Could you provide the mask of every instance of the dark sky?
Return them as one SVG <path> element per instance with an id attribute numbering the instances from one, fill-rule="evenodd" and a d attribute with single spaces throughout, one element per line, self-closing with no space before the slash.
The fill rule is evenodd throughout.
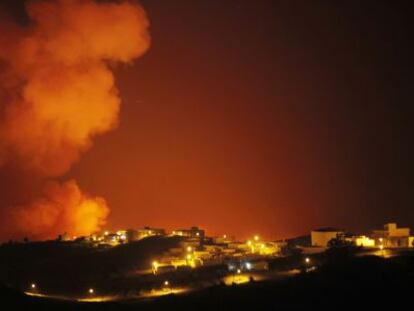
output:
<path id="1" fill-rule="evenodd" d="M 414 136 L 412 82 L 413 56 L 409 1 L 376 1 L 176 0 L 142 0 L 151 23 L 152 46 L 146 55 L 132 65 L 116 67 L 117 84 L 123 101 L 120 126 L 117 130 L 95 140 L 95 145 L 67 175 L 75 178 L 85 190 L 104 196 L 111 207 L 109 228 L 136 227 L 147 225 L 174 228 L 196 224 L 206 228 L 209 233 L 232 233 L 242 237 L 256 233 L 272 238 L 283 237 L 305 233 L 314 227 L 335 226 L 355 231 L 373 229 L 390 220 L 414 227 L 414 160 L 413 141 Z M 1 185 L 9 182 L 0 173 Z"/>

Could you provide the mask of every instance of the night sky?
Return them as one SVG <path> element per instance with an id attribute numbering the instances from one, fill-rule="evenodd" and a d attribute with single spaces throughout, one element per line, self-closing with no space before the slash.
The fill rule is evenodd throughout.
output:
<path id="1" fill-rule="evenodd" d="M 151 47 L 146 54 L 132 64 L 115 66 L 116 82 L 123 100 L 119 128 L 95 140 L 94 145 L 66 175 L 77 179 L 82 188 L 105 197 L 111 209 L 108 225 L 110 229 L 149 226 L 173 228 L 199 225 L 212 234 L 234 234 L 242 238 L 257 233 L 270 238 L 280 238 L 306 233 L 314 227 L 334 226 L 357 232 L 377 228 L 389 220 L 414 228 L 414 149 L 414 114 L 412 88 L 413 53 L 409 1 L 377 1 L 173 0 L 142 0 L 150 21 Z M 20 196 L 20 182 L 0 166 L 0 205 L 4 207 Z M 2 8 L 20 20 L 24 20 L 18 1 L 4 1 Z"/>

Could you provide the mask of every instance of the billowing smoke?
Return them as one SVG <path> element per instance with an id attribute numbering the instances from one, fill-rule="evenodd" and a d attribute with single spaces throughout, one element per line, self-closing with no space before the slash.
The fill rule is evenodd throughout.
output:
<path id="1" fill-rule="evenodd" d="M 61 184 L 55 181 L 51 181 L 46 184 L 44 188 L 43 197 L 34 201 L 31 205 L 13 209 L 12 212 L 13 217 L 18 221 L 19 229 L 24 231 L 24 228 L 30 229 L 30 233 L 32 237 L 55 236 L 57 232 L 69 232 L 74 235 L 87 235 L 96 230 L 105 223 L 105 219 L 108 214 L 109 210 L 104 199 L 99 197 L 91 197 L 81 192 L 74 179 Z"/>
<path id="2" fill-rule="evenodd" d="M 64 231 L 74 235 L 87 234 L 97 230 L 104 224 L 109 210 L 104 199 L 84 194 L 73 180 L 61 183 L 49 179 L 64 175 L 86 150 L 91 147 L 93 138 L 112 129 L 117 126 L 120 101 L 110 66 L 117 62 L 127 63 L 143 54 L 149 48 L 148 22 L 144 10 L 134 2 L 130 1 L 56 0 L 29 1 L 26 6 L 29 23 L 24 26 L 0 24 L 0 68 L 2 72 L 0 79 L 0 94 L 2 118 L 0 128 L 0 164 L 17 163 L 20 172 L 25 172 L 28 178 L 34 174 L 42 177 L 44 188 L 42 196 L 25 205 L 12 208 L 8 214 L 16 232 L 42 238 L 55 236 Z"/>

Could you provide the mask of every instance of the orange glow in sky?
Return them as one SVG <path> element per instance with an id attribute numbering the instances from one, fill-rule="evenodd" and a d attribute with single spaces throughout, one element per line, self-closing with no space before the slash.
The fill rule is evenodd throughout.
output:
<path id="1" fill-rule="evenodd" d="M 206 230 L 207 234 L 234 235 L 241 238 L 250 238 L 257 234 L 268 240 L 309 233 L 311 229 L 324 226 L 338 227 L 357 231 L 376 227 L 388 221 L 402 222 L 412 218 L 412 125 L 411 83 L 407 87 L 407 60 L 405 44 L 407 36 L 403 15 L 390 16 L 386 4 L 373 11 L 368 4 L 323 1 L 295 6 L 282 1 L 141 0 L 149 20 L 150 48 L 146 31 L 146 20 L 138 19 L 136 11 L 128 20 L 114 18 L 121 24 L 131 21 L 139 23 L 142 31 L 136 46 L 129 45 L 135 32 L 125 32 L 116 27 L 116 39 L 108 51 L 103 48 L 85 75 L 84 64 L 91 65 L 89 54 L 80 48 L 81 62 L 75 67 L 84 73 L 80 88 L 91 87 L 91 96 L 99 100 L 90 105 L 83 98 L 80 106 L 66 105 L 68 114 L 49 134 L 53 139 L 68 129 L 81 143 L 56 144 L 63 160 L 54 162 L 60 155 L 42 147 L 45 139 L 34 139 L 26 145 L 18 134 L 9 144 L 18 145 L 18 156 L 25 158 L 29 154 L 35 166 L 41 162 L 49 173 L 41 177 L 14 170 L 14 161 L 0 167 L 1 205 L 0 214 L 11 206 L 24 205 L 42 191 L 38 181 L 57 176 L 62 189 L 65 184 L 62 180 L 77 180 L 71 187 L 85 191 L 76 197 L 95 198 L 110 210 L 104 229 L 112 230 L 153 226 L 169 230 L 196 225 Z M 80 27 L 76 18 L 74 24 L 87 32 L 85 36 L 97 39 L 98 46 L 107 40 L 100 27 L 90 34 L 94 20 L 85 19 Z M 41 74 L 36 80 L 43 87 L 31 89 L 48 91 L 42 101 L 49 109 L 60 95 L 42 84 L 44 80 Z M 43 121 L 32 126 L 21 121 L 25 136 L 39 136 L 45 129 Z M 74 82 L 76 78 L 63 79 L 54 66 L 52 82 Z M 74 51 L 63 48 L 58 56 L 71 63 Z M 109 107 L 109 112 L 94 114 L 85 107 Z M 104 75 L 103 81 L 90 76 L 95 70 Z M 0 146 L 0 165 L 4 164 L 2 140 Z M 92 92 L 94 86 L 103 86 L 105 92 Z M 64 104 L 77 100 L 64 96 Z M 47 109 L 45 113 L 50 117 L 56 111 Z M 42 157 L 32 157 L 40 148 Z M 97 47 L 88 45 L 91 54 Z M 4 106 L 0 91 L 0 109 Z M 63 46 L 52 40 L 51 45 Z M 130 55 L 122 54 L 130 48 Z"/>

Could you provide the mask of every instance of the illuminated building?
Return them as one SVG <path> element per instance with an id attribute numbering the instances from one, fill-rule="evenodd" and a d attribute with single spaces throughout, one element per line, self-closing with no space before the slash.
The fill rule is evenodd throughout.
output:
<path id="1" fill-rule="evenodd" d="M 280 248 L 277 243 L 271 242 L 264 242 L 260 244 L 260 247 L 258 251 L 260 254 L 261 255 L 265 255 L 269 256 L 270 255 L 274 255 L 280 252 Z"/>
<path id="2" fill-rule="evenodd" d="M 147 226 L 142 229 L 139 229 L 138 232 L 138 239 L 140 239 L 151 236 L 165 236 L 166 234 L 165 229 L 157 228 L 152 228 Z"/>
<path id="3" fill-rule="evenodd" d="M 410 236 L 408 239 L 408 247 L 414 247 L 414 236 Z"/>
<path id="4" fill-rule="evenodd" d="M 342 238 L 344 234 L 343 230 L 339 230 L 334 228 L 320 228 L 322 229 L 318 229 L 311 231 L 311 244 L 312 246 L 321 247 L 327 247 L 329 241 L 335 238 Z"/>
<path id="5" fill-rule="evenodd" d="M 119 245 L 119 236 L 118 234 L 110 233 L 109 234 L 104 236 L 103 244 L 104 243 L 112 246 L 116 246 Z"/>
<path id="6" fill-rule="evenodd" d="M 195 226 L 194 226 L 189 229 L 181 229 L 175 230 L 173 231 L 173 235 L 176 235 L 185 237 L 198 239 L 203 240 L 205 236 L 205 231 Z"/>
<path id="7" fill-rule="evenodd" d="M 376 244 L 374 239 L 370 238 L 366 236 L 355 236 L 357 237 L 353 237 L 352 239 L 355 243 L 356 246 L 367 247 L 375 247 Z"/>
<path id="8" fill-rule="evenodd" d="M 105 231 L 102 235 L 98 235 L 94 234 L 90 236 L 90 240 L 94 242 L 111 245 L 112 246 L 116 246 L 120 244 L 125 243 L 136 241 L 144 238 L 150 236 L 161 236 L 165 235 L 165 230 L 156 228 L 145 227 L 145 228 L 139 230 L 131 229 L 123 230 L 119 230 L 115 233 L 110 233 L 109 231 Z"/>
<path id="9" fill-rule="evenodd" d="M 227 244 L 232 242 L 233 240 L 234 242 L 234 238 L 229 236 L 230 235 L 225 234 L 224 235 L 216 237 L 213 238 L 213 242 L 216 244 Z"/>
<path id="10" fill-rule="evenodd" d="M 126 237 L 126 241 L 129 242 L 135 241 L 138 240 L 139 236 L 138 235 L 138 231 L 133 229 L 127 229 L 124 233 L 124 234 Z"/>
<path id="11" fill-rule="evenodd" d="M 398 228 L 396 223 L 389 223 L 384 225 L 384 230 L 374 230 L 372 236 L 376 241 L 378 245 L 382 245 L 387 248 L 396 248 L 413 247 L 412 242 L 414 238 L 410 236 L 410 228 Z"/>

